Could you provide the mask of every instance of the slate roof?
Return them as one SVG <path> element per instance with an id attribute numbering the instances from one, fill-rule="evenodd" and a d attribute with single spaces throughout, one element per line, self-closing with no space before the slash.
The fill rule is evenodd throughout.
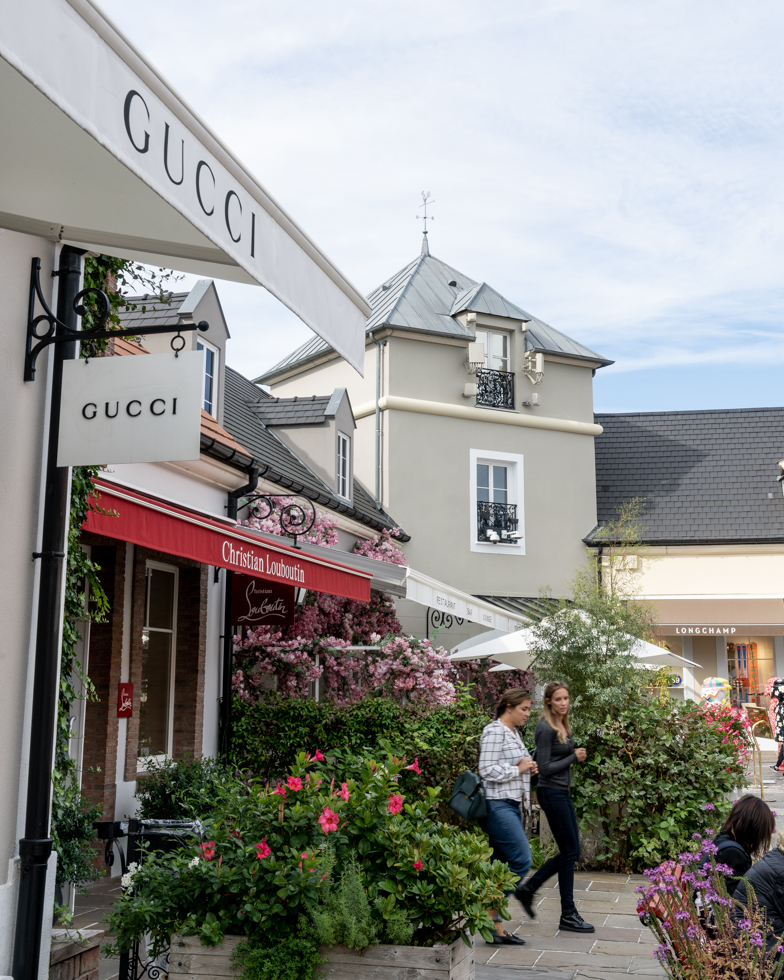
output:
<path id="1" fill-rule="evenodd" d="M 355 479 L 353 486 L 353 504 L 346 503 L 302 462 L 254 412 L 264 395 L 257 386 L 233 369 L 226 367 L 225 374 L 223 426 L 251 455 L 246 465 L 253 463 L 261 468 L 260 477 L 294 493 L 304 493 L 322 507 L 343 514 L 379 532 L 384 528 L 391 529 L 399 527 L 389 515 L 376 509 L 373 497 Z M 221 444 L 216 444 L 211 454 L 220 459 L 225 459 L 224 450 Z M 402 532 L 399 539 L 406 542 L 411 537 Z"/>
<path id="2" fill-rule="evenodd" d="M 383 326 L 400 328 L 429 335 L 443 335 L 469 340 L 475 339 L 475 335 L 457 319 L 457 313 L 469 310 L 529 321 L 525 348 L 589 360 L 604 366 L 612 362 L 533 316 L 511 302 L 485 283 L 479 283 L 433 256 L 426 251 L 369 294 L 367 298 L 373 311 L 366 324 L 367 333 Z M 331 352 L 329 345 L 315 336 L 255 380 L 266 384 L 286 370 L 314 360 Z"/>
<path id="3" fill-rule="evenodd" d="M 136 305 L 136 309 L 119 312 L 123 328 L 177 325 L 180 321 L 179 310 L 189 295 L 189 292 L 169 293 L 171 304 L 163 304 L 157 301 L 155 297 L 148 294 L 127 297 L 127 301 Z"/>
<path id="4" fill-rule="evenodd" d="M 614 519 L 619 505 L 636 497 L 646 498 L 643 539 L 650 544 L 763 543 L 784 541 L 784 496 L 776 479 L 780 472 L 776 462 L 784 456 L 784 408 L 756 408 L 748 409 L 652 413 L 598 414 L 595 418 L 605 431 L 595 440 L 598 519 L 600 524 Z M 594 540 L 596 529 L 585 540 Z"/>
<path id="5" fill-rule="evenodd" d="M 318 424 L 324 422 L 326 418 L 326 411 L 332 396 L 313 396 L 304 397 L 282 398 L 265 398 L 256 403 L 252 404 L 253 411 L 262 422 L 270 426 L 280 426 Z"/>

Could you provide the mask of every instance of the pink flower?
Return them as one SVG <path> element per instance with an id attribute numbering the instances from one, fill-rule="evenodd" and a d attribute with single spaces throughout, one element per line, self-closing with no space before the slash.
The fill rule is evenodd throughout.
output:
<path id="1" fill-rule="evenodd" d="M 317 749 L 313 757 L 313 761 L 319 762 L 321 761 L 325 761 L 325 758 L 321 751 Z"/>
<path id="2" fill-rule="evenodd" d="M 411 770 L 418 774 L 422 774 L 418 762 L 418 757 L 415 757 L 414 763 L 406 767 L 407 770 Z"/>
<path id="3" fill-rule="evenodd" d="M 256 856 L 259 861 L 267 858 L 272 854 L 270 847 L 268 846 L 266 836 L 265 836 L 261 842 L 256 845 Z"/>
<path id="4" fill-rule="evenodd" d="M 275 790 L 273 790 L 273 795 L 279 795 L 284 798 L 286 797 L 286 789 L 282 786 L 279 782 Z"/>
<path id="5" fill-rule="evenodd" d="M 301 777 L 289 776 L 287 779 L 287 784 L 290 789 L 294 791 L 300 791 L 303 785 Z"/>
<path id="6" fill-rule="evenodd" d="M 210 861 L 214 858 L 215 852 L 215 840 L 211 840 L 201 844 L 200 847 L 204 860 Z"/>
<path id="7" fill-rule="evenodd" d="M 399 795 L 391 795 L 388 802 L 388 812 L 393 815 L 400 813 L 403 807 L 403 797 Z"/>
<path id="8" fill-rule="evenodd" d="M 325 807 L 318 819 L 318 823 L 320 824 L 322 829 L 325 834 L 336 831 L 338 830 L 339 820 L 339 815 L 331 810 L 329 807 Z"/>
<path id="9" fill-rule="evenodd" d="M 306 859 L 308 858 L 308 854 L 305 850 L 305 852 L 301 852 L 301 858 Z M 302 867 L 302 861 L 300 861 L 298 865 L 298 866 L 301 870 Z"/>
<path id="10" fill-rule="evenodd" d="M 345 801 L 349 800 L 351 794 L 350 793 L 346 782 L 342 782 L 341 787 L 337 794 L 339 796 Z"/>
<path id="11" fill-rule="evenodd" d="M 422 870 L 423 866 L 423 864 L 421 860 L 417 860 L 413 865 L 414 869 L 418 872 Z"/>

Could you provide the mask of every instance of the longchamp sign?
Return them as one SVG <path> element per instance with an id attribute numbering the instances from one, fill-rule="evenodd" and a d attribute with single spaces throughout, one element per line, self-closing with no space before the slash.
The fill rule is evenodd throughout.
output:
<path id="1" fill-rule="evenodd" d="M 197 460 L 200 454 L 201 407 L 204 382 L 204 350 L 179 353 L 178 357 L 171 353 L 69 360 L 64 363 L 57 466 L 66 466 L 166 461 Z"/>

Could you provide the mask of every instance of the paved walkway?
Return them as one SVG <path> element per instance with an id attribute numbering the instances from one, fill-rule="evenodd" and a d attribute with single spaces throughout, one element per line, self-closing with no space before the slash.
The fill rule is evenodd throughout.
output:
<path id="1" fill-rule="evenodd" d="M 574 980 L 579 977 L 601 980 L 626 974 L 646 979 L 665 975 L 653 954 L 656 943 L 652 933 L 641 925 L 636 913 L 637 900 L 636 887 L 645 880 L 642 876 L 584 872 L 575 876 L 575 900 L 582 917 L 596 927 L 595 934 L 585 935 L 559 932 L 560 905 L 557 880 L 551 879 L 551 886 L 538 892 L 537 918 L 533 921 L 529 920 L 516 900 L 510 899 L 510 910 L 514 918 L 505 928 L 526 940 L 525 947 L 491 947 L 477 936 L 476 980 L 525 980 L 530 977 L 545 980 Z"/>

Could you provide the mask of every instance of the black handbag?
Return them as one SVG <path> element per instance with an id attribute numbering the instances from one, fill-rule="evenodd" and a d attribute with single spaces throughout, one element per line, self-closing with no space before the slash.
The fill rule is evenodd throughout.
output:
<path id="1" fill-rule="evenodd" d="M 448 805 L 453 811 L 466 820 L 473 821 L 484 819 L 487 815 L 486 799 L 482 781 L 478 774 L 470 770 L 466 770 L 458 778 L 453 789 Z"/>

